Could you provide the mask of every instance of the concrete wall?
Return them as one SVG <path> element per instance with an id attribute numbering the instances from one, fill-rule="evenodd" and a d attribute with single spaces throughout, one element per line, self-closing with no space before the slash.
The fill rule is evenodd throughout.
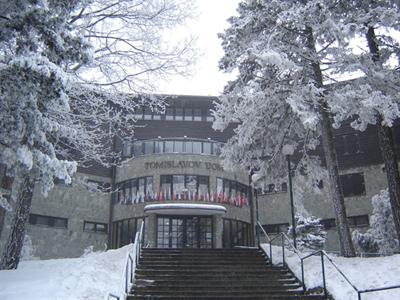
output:
<path id="1" fill-rule="evenodd" d="M 32 241 L 35 256 L 42 259 L 68 257 L 78 257 L 82 255 L 85 248 L 89 246 L 93 246 L 94 250 L 104 250 L 107 242 L 107 233 L 91 232 L 83 231 L 83 225 L 85 221 L 104 223 L 108 223 L 110 194 L 92 191 L 80 185 L 79 181 L 87 179 L 95 180 L 103 182 L 109 182 L 109 178 L 87 175 L 80 173 L 75 176 L 73 180 L 72 186 L 58 185 L 51 191 L 47 197 L 42 196 L 37 188 L 35 190 L 32 205 L 31 213 L 47 216 L 66 218 L 68 219 L 68 229 L 48 227 L 41 225 L 27 225 L 27 233 Z"/>
<path id="2" fill-rule="evenodd" d="M 353 197 L 345 197 L 345 204 L 348 217 L 362 215 L 371 215 L 372 209 L 371 198 L 382 190 L 387 187 L 386 175 L 382 170 L 382 165 L 370 165 L 372 166 L 345 169 L 340 171 L 340 174 L 363 173 L 365 185 L 365 195 Z M 300 182 L 298 177 L 293 177 L 294 191 L 301 189 L 303 194 L 294 193 L 295 211 L 302 211 L 302 205 L 306 212 L 322 219 L 334 218 L 334 211 L 332 203 L 329 197 L 328 178 L 323 178 L 324 186 L 320 191 L 318 188 L 310 189 L 305 189 L 302 181 Z M 289 192 L 279 192 L 258 196 L 259 216 L 261 224 L 272 224 L 287 223 L 291 224 L 291 216 Z M 331 250 L 338 250 L 338 238 L 335 228 L 327 231 L 328 235 L 327 238 L 326 249 Z M 365 231 L 365 227 L 360 229 Z"/>

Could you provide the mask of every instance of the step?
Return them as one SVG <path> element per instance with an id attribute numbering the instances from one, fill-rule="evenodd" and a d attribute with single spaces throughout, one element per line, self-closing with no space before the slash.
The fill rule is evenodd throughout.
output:
<path id="1" fill-rule="evenodd" d="M 128 296 L 126 300 L 223 300 L 227 300 L 231 299 L 236 300 L 321 300 L 325 299 L 324 296 L 318 295 L 306 295 L 308 296 L 300 295 L 271 295 L 253 296 L 255 295 L 249 296 L 231 296 L 233 295 L 226 296 L 222 295 L 218 296 L 162 296 L 151 296 L 147 295 L 145 296 Z"/>
<path id="2" fill-rule="evenodd" d="M 275 290 L 271 291 L 265 290 L 256 290 L 252 291 L 244 290 L 241 291 L 237 290 L 233 291 L 226 289 L 224 290 L 220 290 L 216 291 L 212 290 L 177 291 L 178 290 L 160 291 L 157 292 L 153 291 L 148 291 L 144 290 L 143 292 L 139 291 L 133 291 L 132 295 L 139 296 L 144 296 L 148 295 L 155 296 L 185 296 L 190 297 L 197 296 L 195 297 L 202 296 L 209 296 L 213 297 L 220 296 L 254 296 L 258 297 L 263 296 L 301 296 L 303 292 L 301 290 L 297 291 L 293 290 L 283 291 Z"/>
<path id="3" fill-rule="evenodd" d="M 230 286 L 229 289 L 224 285 L 216 286 L 198 285 L 194 286 L 190 285 L 182 286 L 184 285 L 175 286 L 173 285 L 169 286 L 147 285 L 143 286 L 141 285 L 137 285 L 134 290 L 134 293 L 137 294 L 143 293 L 146 291 L 152 294 L 164 293 L 168 293 L 172 291 L 179 293 L 195 293 L 199 292 L 206 293 L 218 293 L 216 292 L 224 293 L 228 290 L 230 293 L 247 291 L 248 292 L 260 292 L 271 293 L 282 292 L 295 291 L 299 292 L 299 289 L 302 293 L 302 286 L 297 283 L 296 284 L 280 285 L 248 285 Z"/>

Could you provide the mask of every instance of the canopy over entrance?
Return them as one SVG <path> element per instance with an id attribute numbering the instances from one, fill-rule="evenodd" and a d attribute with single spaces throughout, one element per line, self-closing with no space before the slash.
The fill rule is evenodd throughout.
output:
<path id="1" fill-rule="evenodd" d="M 219 205 L 206 204 L 180 203 L 166 203 L 164 204 L 150 204 L 145 206 L 144 211 L 147 214 L 152 213 L 166 215 L 222 215 L 226 213 L 226 207 Z"/>

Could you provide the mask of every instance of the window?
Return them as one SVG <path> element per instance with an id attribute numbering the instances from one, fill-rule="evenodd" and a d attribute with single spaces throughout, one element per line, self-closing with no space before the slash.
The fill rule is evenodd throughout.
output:
<path id="1" fill-rule="evenodd" d="M 108 225 L 104 223 L 92 222 L 88 221 L 84 221 L 83 231 L 92 232 L 107 233 L 107 231 Z"/>
<path id="2" fill-rule="evenodd" d="M 206 119 L 207 122 L 213 122 L 214 121 L 214 117 L 212 115 L 210 110 L 207 110 L 207 114 Z"/>
<path id="3" fill-rule="evenodd" d="M 209 142 L 203 142 L 203 149 L 202 153 L 210 155 L 212 154 L 212 144 Z"/>
<path id="4" fill-rule="evenodd" d="M 335 141 L 337 153 L 340 155 L 351 155 L 355 154 L 362 153 L 361 147 L 360 144 L 360 138 L 358 133 L 353 133 L 351 134 L 347 134 L 335 136 Z"/>
<path id="5" fill-rule="evenodd" d="M 154 150 L 154 142 L 152 141 L 145 141 L 144 143 L 143 141 L 144 147 L 144 152 L 145 156 L 147 154 L 153 154 Z"/>
<path id="6" fill-rule="evenodd" d="M 174 120 L 174 112 L 173 108 L 168 108 L 166 109 L 165 120 Z"/>
<path id="7" fill-rule="evenodd" d="M 132 146 L 130 142 L 129 141 L 125 141 L 124 143 L 123 141 L 122 156 L 125 157 L 131 157 L 131 150 Z"/>
<path id="8" fill-rule="evenodd" d="M 178 121 L 183 121 L 183 109 L 181 108 L 176 108 L 175 111 L 175 120 Z"/>
<path id="9" fill-rule="evenodd" d="M 209 188 L 209 176 L 187 175 L 161 175 L 160 181 L 161 185 L 160 187 L 162 200 L 190 200 L 211 201 L 210 197 Z"/>
<path id="10" fill-rule="evenodd" d="M 140 217 L 138 218 L 133 218 L 121 220 L 113 222 L 112 231 L 112 248 L 118 248 L 128 244 L 134 241 L 136 233 L 139 230 L 144 218 Z M 101 223 L 96 223 L 99 224 Z M 108 224 L 103 224 L 106 225 Z"/>
<path id="11" fill-rule="evenodd" d="M 202 121 L 202 113 L 201 109 L 194 109 L 194 115 L 193 120 L 196 121 Z"/>
<path id="12" fill-rule="evenodd" d="M 54 177 L 54 184 L 57 185 L 72 186 L 72 183 L 67 184 L 64 179 L 59 179 L 61 178 Z"/>
<path id="13" fill-rule="evenodd" d="M 145 108 L 144 113 L 144 120 L 152 120 L 152 110 L 149 108 Z"/>
<path id="14" fill-rule="evenodd" d="M 117 203 L 124 204 L 133 204 L 145 202 L 154 200 L 153 182 L 153 178 L 151 175 L 146 177 L 134 178 L 123 182 L 117 183 L 117 188 L 118 192 L 117 199 Z"/>
<path id="15" fill-rule="evenodd" d="M 164 152 L 163 141 L 155 141 L 154 144 L 154 153 L 159 154 L 157 153 L 162 153 Z"/>
<path id="16" fill-rule="evenodd" d="M 348 174 L 340 175 L 340 179 L 343 190 L 344 197 L 351 197 L 356 196 L 365 195 L 365 186 L 363 173 L 350 173 L 352 174 Z"/>
<path id="17" fill-rule="evenodd" d="M 135 142 L 133 145 L 133 155 L 134 157 L 138 156 L 143 155 L 143 151 L 142 142 Z"/>
<path id="18" fill-rule="evenodd" d="M 287 185 L 286 181 L 285 183 L 284 181 L 281 185 L 281 191 L 283 192 L 287 192 L 287 187 L 288 189 Z"/>
<path id="19" fill-rule="evenodd" d="M 354 216 L 348 217 L 349 226 L 360 227 L 369 226 L 369 220 L 368 215 L 361 215 L 357 216 Z"/>
<path id="20" fill-rule="evenodd" d="M 141 119 L 143 119 L 143 113 L 144 109 L 142 108 L 137 108 L 135 111 L 135 117 L 140 120 Z"/>
<path id="21" fill-rule="evenodd" d="M 66 229 L 68 225 L 68 219 L 64 218 L 48 216 L 34 214 L 30 214 L 29 219 L 29 223 L 32 225 L 40 225 L 49 227 L 60 228 L 64 228 Z"/>
<path id="22" fill-rule="evenodd" d="M 285 232 L 286 233 L 288 231 L 289 223 L 281 223 L 279 224 L 271 224 L 263 225 L 264 230 L 268 233 L 276 234 L 281 232 Z"/>
<path id="23" fill-rule="evenodd" d="M 193 121 L 193 109 L 187 108 L 185 108 L 184 113 L 184 120 L 187 121 Z"/>
<path id="24" fill-rule="evenodd" d="M 236 246 L 250 246 L 250 239 L 251 233 L 250 231 L 251 227 L 249 223 L 244 222 L 231 219 L 223 219 L 223 248 L 232 248 Z"/>
<path id="25" fill-rule="evenodd" d="M 214 196 L 215 202 L 231 204 L 240 207 L 244 205 L 248 205 L 247 197 L 248 195 L 248 189 L 246 185 L 232 180 L 217 178 L 216 181 L 216 193 Z"/>
<path id="26" fill-rule="evenodd" d="M 336 226 L 336 222 L 334 218 L 330 218 L 328 219 L 324 219 L 320 220 L 320 222 L 324 227 L 327 230 L 332 229 L 330 228 L 335 228 Z"/>
<path id="27" fill-rule="evenodd" d="M 193 144 L 193 153 L 198 154 L 202 153 L 202 143 L 200 142 L 192 142 Z"/>
<path id="28" fill-rule="evenodd" d="M 184 143 L 183 141 L 174 141 L 174 152 L 177 153 L 183 153 Z"/>
<path id="29" fill-rule="evenodd" d="M 174 142 L 172 141 L 165 141 L 164 144 L 164 152 L 167 153 L 173 153 L 174 151 Z"/>

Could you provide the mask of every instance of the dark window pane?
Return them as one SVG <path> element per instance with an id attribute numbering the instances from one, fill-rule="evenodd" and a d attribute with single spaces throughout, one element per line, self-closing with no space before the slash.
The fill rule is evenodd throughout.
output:
<path id="1" fill-rule="evenodd" d="M 194 121 L 202 121 L 202 113 L 201 109 L 194 109 Z"/>
<path id="2" fill-rule="evenodd" d="M 165 119 L 168 120 L 173 120 L 174 118 L 174 112 L 173 108 L 167 108 L 166 111 Z"/>
<path id="3" fill-rule="evenodd" d="M 193 119 L 193 109 L 187 108 L 185 108 L 184 113 L 184 120 L 187 121 L 192 121 Z"/>
<path id="4" fill-rule="evenodd" d="M 135 117 L 138 119 L 143 119 L 143 108 L 139 108 L 135 110 Z"/>
<path id="5" fill-rule="evenodd" d="M 184 120 L 183 119 L 183 109 L 181 108 L 176 108 L 175 111 L 175 120 L 180 121 Z"/>
<path id="6" fill-rule="evenodd" d="M 155 141 L 154 144 L 154 153 L 163 153 L 163 141 Z"/>
<path id="7" fill-rule="evenodd" d="M 343 191 L 344 196 L 347 197 L 364 195 L 365 193 L 365 186 L 363 173 L 354 173 L 350 174 L 340 175 L 340 180 L 342 185 Z"/>
<path id="8" fill-rule="evenodd" d="M 185 144 L 185 152 L 188 153 L 193 153 L 193 142 L 191 141 L 186 141 L 184 142 Z"/>
<path id="9" fill-rule="evenodd" d="M 95 231 L 95 224 L 90 222 L 85 222 L 84 225 L 84 231 Z"/>
<path id="10" fill-rule="evenodd" d="M 221 154 L 221 144 L 219 143 L 213 143 L 213 154 L 218 156 L 219 155 Z"/>
<path id="11" fill-rule="evenodd" d="M 133 154 L 134 156 L 138 156 L 143 155 L 142 142 L 135 142 L 133 145 Z"/>
<path id="12" fill-rule="evenodd" d="M 144 120 L 151 120 L 152 118 L 152 112 L 150 108 L 145 108 L 144 115 Z"/>

